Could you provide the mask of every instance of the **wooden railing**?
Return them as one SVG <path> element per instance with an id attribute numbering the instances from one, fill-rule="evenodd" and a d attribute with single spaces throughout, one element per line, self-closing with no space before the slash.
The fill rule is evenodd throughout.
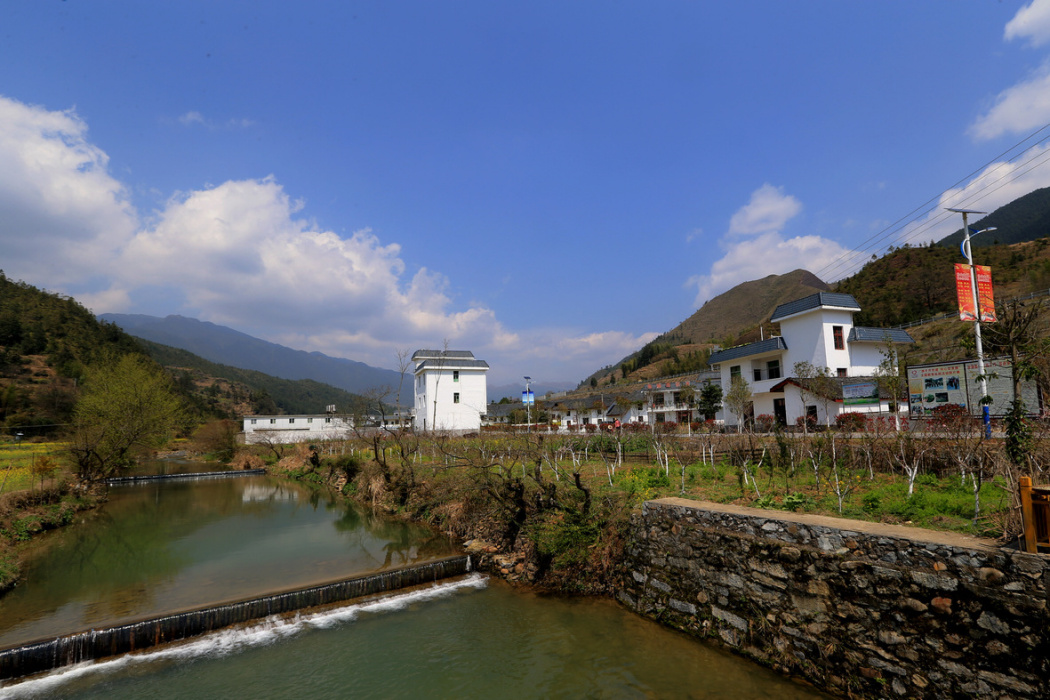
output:
<path id="1" fill-rule="evenodd" d="M 1019 480 L 1019 486 L 1024 532 L 1025 551 L 1032 553 L 1037 553 L 1040 547 L 1050 547 L 1050 486 L 1033 486 L 1031 477 L 1022 476 Z"/>

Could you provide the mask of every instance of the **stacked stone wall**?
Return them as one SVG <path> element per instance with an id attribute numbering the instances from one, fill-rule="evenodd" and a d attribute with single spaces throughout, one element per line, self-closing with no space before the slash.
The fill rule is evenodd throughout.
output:
<path id="1" fill-rule="evenodd" d="M 993 541 L 927 530 L 674 499 L 647 502 L 635 520 L 618 598 L 628 608 L 694 635 L 714 639 L 743 654 L 837 694 L 895 698 L 979 697 L 984 698 L 1050 698 L 1050 615 L 1047 608 L 1050 585 L 1050 557 L 997 548 Z"/>

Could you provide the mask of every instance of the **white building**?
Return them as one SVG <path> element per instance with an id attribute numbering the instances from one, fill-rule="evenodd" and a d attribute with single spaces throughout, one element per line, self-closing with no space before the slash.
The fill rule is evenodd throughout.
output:
<path id="1" fill-rule="evenodd" d="M 847 294 L 821 292 L 777 307 L 770 321 L 780 324 L 781 335 L 712 353 L 709 361 L 713 369 L 719 370 L 724 395 L 731 391 L 733 378 L 739 376 L 749 384 L 754 403 L 754 415 L 769 414 L 781 425 L 795 425 L 802 415 L 823 424 L 833 422 L 838 415 L 846 411 L 871 412 L 889 411 L 899 397 L 889 397 L 879 390 L 875 377 L 884 358 L 883 351 L 898 344 L 915 342 L 904 330 L 857 327 L 853 325 L 853 314 L 861 309 L 854 298 Z M 813 391 L 814 383 L 806 379 L 793 376 L 795 365 L 807 361 L 815 370 L 824 370 L 832 380 L 821 382 L 820 395 Z M 734 425 L 738 418 L 726 410 L 726 421 Z"/>
<path id="2" fill-rule="evenodd" d="M 431 350 L 417 350 L 411 358 L 415 364 L 414 385 L 413 428 L 422 431 L 479 431 L 481 424 L 481 416 L 485 413 L 487 404 L 487 373 L 489 366 L 487 362 L 475 359 L 471 351 Z"/>
<path id="3" fill-rule="evenodd" d="M 699 372 L 691 375 L 660 379 L 645 385 L 647 402 L 644 408 L 645 413 L 643 421 L 652 424 L 671 423 L 686 424 L 705 421 L 706 417 L 700 414 L 696 407 L 701 391 L 710 384 L 718 385 L 722 382 L 718 372 Z M 724 420 L 723 411 L 719 410 L 712 418 L 717 421 Z"/>
<path id="4" fill-rule="evenodd" d="M 251 415 L 243 417 L 243 430 L 246 444 L 285 444 L 312 441 L 339 440 L 350 438 L 354 423 L 348 416 L 322 415 Z"/>

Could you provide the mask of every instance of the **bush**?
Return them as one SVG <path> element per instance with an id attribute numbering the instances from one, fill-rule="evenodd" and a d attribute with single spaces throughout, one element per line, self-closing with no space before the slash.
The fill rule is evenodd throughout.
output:
<path id="1" fill-rule="evenodd" d="M 677 432 L 678 424 L 673 421 L 666 421 L 658 425 L 658 426 L 662 434 L 669 434 Z"/>
<path id="2" fill-rule="evenodd" d="M 848 432 L 859 432 L 864 430 L 867 426 L 867 417 L 864 413 L 856 412 L 847 412 L 839 415 L 836 419 L 836 427 L 841 430 Z"/>
<path id="3" fill-rule="evenodd" d="M 758 432 L 765 433 L 772 432 L 776 425 L 776 420 L 774 416 L 769 414 L 760 414 L 755 417 L 755 430 Z"/>

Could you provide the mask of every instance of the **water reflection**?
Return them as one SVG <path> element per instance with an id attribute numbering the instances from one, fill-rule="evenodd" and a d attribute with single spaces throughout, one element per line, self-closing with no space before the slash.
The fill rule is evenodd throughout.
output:
<path id="1" fill-rule="evenodd" d="M 213 480 L 167 481 L 111 488 L 109 502 L 71 526 L 51 533 L 32 545 L 23 583 L 0 600 L 0 646 L 239 598 L 243 598 L 444 556 L 455 551 L 450 541 L 421 527 L 363 512 L 326 491 L 311 490 L 292 482 L 260 476 Z"/>

